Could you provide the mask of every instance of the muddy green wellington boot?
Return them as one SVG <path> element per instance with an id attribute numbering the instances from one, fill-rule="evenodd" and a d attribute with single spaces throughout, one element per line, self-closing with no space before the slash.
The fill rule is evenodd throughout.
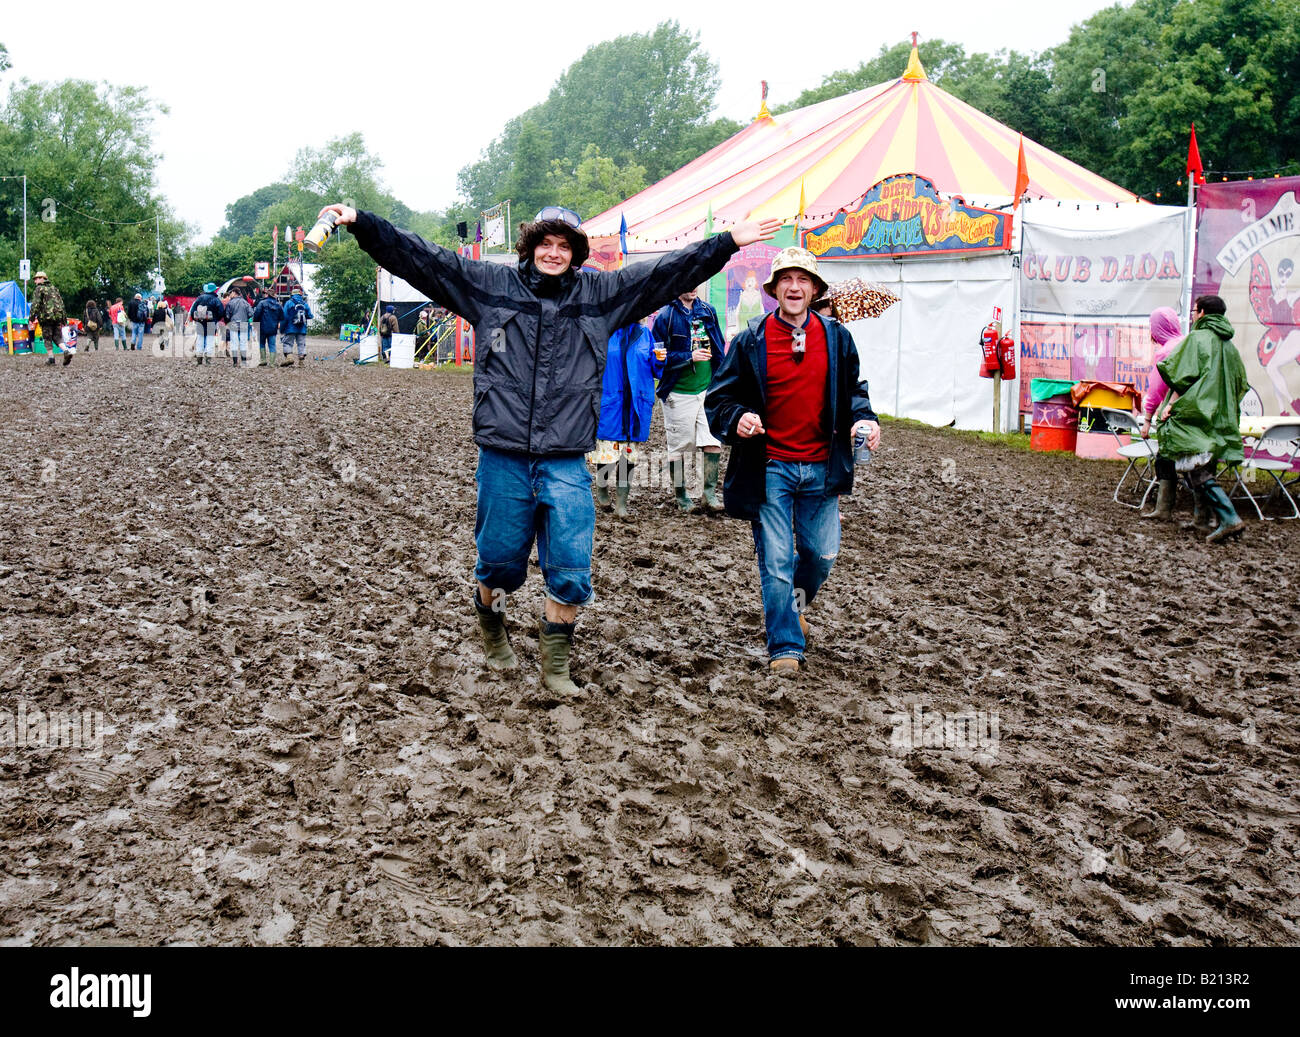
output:
<path id="1" fill-rule="evenodd" d="M 505 625 L 505 616 L 504 612 L 482 604 L 476 587 L 473 594 L 473 598 L 484 648 L 486 665 L 492 670 L 509 670 L 517 667 L 518 660 L 510 644 Z"/>
<path id="2" fill-rule="evenodd" d="M 712 511 L 720 511 L 724 509 L 724 505 L 717 495 L 717 488 L 720 466 L 720 453 L 703 452 L 703 470 L 704 478 L 702 494 L 706 507 Z"/>
<path id="3" fill-rule="evenodd" d="M 628 503 L 630 492 L 630 484 L 625 479 L 617 483 L 615 489 L 615 497 L 614 514 L 620 519 L 625 519 L 629 518 Z"/>
<path id="4" fill-rule="evenodd" d="M 1220 543 L 1229 538 L 1240 537 L 1245 525 L 1237 513 L 1226 492 L 1216 482 L 1212 481 L 1205 486 L 1206 498 L 1218 522 L 1216 529 L 1206 537 L 1206 543 Z"/>
<path id="5" fill-rule="evenodd" d="M 1157 500 L 1152 510 L 1141 512 L 1140 518 L 1149 520 L 1168 521 L 1172 519 L 1173 508 L 1176 495 L 1176 482 L 1169 480 L 1160 480 L 1157 485 Z"/>
<path id="6" fill-rule="evenodd" d="M 687 493 L 684 475 L 684 460 L 669 461 L 669 472 L 670 480 L 674 490 L 675 501 L 679 510 L 684 513 L 688 513 L 694 510 L 694 505 Z"/>
<path id="7" fill-rule="evenodd" d="M 544 684 L 554 694 L 567 697 L 580 697 L 583 691 L 570 679 L 569 660 L 576 624 L 551 623 L 543 618 L 539 620 L 539 646 Z"/>
<path id="8" fill-rule="evenodd" d="M 1180 528 L 1185 531 L 1199 531 L 1205 534 L 1214 530 L 1214 523 L 1212 514 L 1202 491 L 1193 490 L 1193 515 L 1191 521 L 1182 523 Z"/>
<path id="9" fill-rule="evenodd" d="M 612 463 L 598 466 L 595 475 L 596 499 L 601 506 L 609 507 L 611 501 L 609 486 L 616 466 Z"/>

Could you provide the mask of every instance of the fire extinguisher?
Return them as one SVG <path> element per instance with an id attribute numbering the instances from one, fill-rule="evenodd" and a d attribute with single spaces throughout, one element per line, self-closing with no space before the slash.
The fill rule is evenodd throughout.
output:
<path id="1" fill-rule="evenodd" d="M 1014 380 L 1016 376 L 1016 355 L 1017 349 L 1015 340 L 1009 336 L 1003 336 L 998 344 L 998 355 L 1001 375 L 1004 380 Z"/>
<path id="2" fill-rule="evenodd" d="M 981 365 L 979 373 L 981 378 L 992 378 L 994 374 L 1000 371 L 998 340 L 998 332 L 995 324 L 991 323 L 983 328 L 980 334 L 981 360 Z"/>

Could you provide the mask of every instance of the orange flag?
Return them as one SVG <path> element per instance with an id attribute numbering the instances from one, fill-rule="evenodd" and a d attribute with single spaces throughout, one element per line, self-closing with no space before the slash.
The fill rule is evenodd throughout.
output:
<path id="1" fill-rule="evenodd" d="M 1022 135 L 1020 138 L 1015 182 L 1013 196 L 1013 213 L 1018 206 L 1029 185 L 1029 179 Z"/>

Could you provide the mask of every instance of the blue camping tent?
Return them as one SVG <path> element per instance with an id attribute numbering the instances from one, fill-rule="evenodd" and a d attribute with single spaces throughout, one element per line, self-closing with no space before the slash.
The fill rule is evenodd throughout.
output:
<path id="1" fill-rule="evenodd" d="M 18 283 L 14 281 L 0 283 L 0 322 L 4 321 L 6 317 L 25 320 L 29 318 L 30 313 L 28 304 Z"/>

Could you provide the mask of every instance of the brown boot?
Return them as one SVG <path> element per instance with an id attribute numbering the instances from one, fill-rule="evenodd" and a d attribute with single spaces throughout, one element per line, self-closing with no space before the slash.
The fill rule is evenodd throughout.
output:
<path id="1" fill-rule="evenodd" d="M 1148 520 L 1171 521 L 1176 493 L 1176 483 L 1171 480 L 1160 480 L 1157 485 L 1157 500 L 1152 510 L 1140 513 L 1140 518 Z"/>

